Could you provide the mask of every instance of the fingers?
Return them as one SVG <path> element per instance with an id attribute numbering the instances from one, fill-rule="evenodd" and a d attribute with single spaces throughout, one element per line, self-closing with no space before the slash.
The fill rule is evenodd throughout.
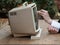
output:
<path id="1" fill-rule="evenodd" d="M 40 11 L 44 13 L 48 12 L 48 11 L 41 9 Z"/>
<path id="2" fill-rule="evenodd" d="M 36 12 L 38 13 L 48 13 L 48 11 L 42 9 L 39 11 Z"/>
<path id="3" fill-rule="evenodd" d="M 48 16 L 46 17 L 48 17 L 49 13 L 48 15 L 48 11 L 42 9 L 39 11 L 37 11 L 38 14 L 44 17 Z"/>
<path id="4" fill-rule="evenodd" d="M 51 33 L 56 33 L 58 32 L 54 29 L 52 29 L 48 31 Z"/>
<path id="5" fill-rule="evenodd" d="M 44 13 L 40 11 L 37 11 L 38 14 L 42 16 L 43 14 L 44 16 Z"/>
<path id="6" fill-rule="evenodd" d="M 48 32 L 56 34 L 54 33 L 57 33 L 57 31 L 53 29 L 49 29 L 51 30 L 48 30 Z"/>
<path id="7" fill-rule="evenodd" d="M 52 33 L 54 32 L 54 28 L 50 26 L 48 29 L 49 32 Z"/>
<path id="8" fill-rule="evenodd" d="M 58 29 L 51 26 L 48 27 L 48 32 L 56 34 L 54 33 L 58 33 Z"/>

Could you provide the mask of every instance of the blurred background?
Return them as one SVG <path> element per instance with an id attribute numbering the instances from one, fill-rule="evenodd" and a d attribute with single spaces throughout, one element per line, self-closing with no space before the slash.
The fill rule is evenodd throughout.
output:
<path id="1" fill-rule="evenodd" d="M 0 18 L 8 18 L 8 11 L 12 9 L 12 8 L 19 7 L 26 1 L 30 4 L 31 3 L 36 3 L 37 7 L 37 10 L 44 9 L 48 11 L 50 15 L 51 18 L 58 18 L 59 16 L 58 12 L 59 13 L 60 12 L 60 8 L 58 6 L 60 6 L 59 1 L 59 0 L 58 1 L 54 0 L 0 0 Z M 41 16 L 38 17 L 41 18 Z M 58 5 L 57 4 L 58 2 Z"/>

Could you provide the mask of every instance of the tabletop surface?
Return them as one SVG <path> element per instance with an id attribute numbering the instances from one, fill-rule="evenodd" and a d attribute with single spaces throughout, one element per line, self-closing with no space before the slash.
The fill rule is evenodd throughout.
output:
<path id="1" fill-rule="evenodd" d="M 48 25 L 44 20 L 39 20 L 39 24 L 42 29 L 42 31 L 41 36 L 39 40 L 31 40 L 27 38 L 17 38 L 10 36 L 1 40 L 0 39 L 0 44 L 60 44 L 60 34 L 50 34 L 47 29 Z"/>

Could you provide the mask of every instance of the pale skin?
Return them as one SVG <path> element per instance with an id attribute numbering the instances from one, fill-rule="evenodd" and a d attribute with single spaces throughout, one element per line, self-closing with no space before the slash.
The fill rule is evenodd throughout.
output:
<path id="1" fill-rule="evenodd" d="M 50 24 L 48 27 L 48 32 L 51 33 L 55 34 L 58 33 L 58 29 L 54 27 L 53 28 Z"/>
<path id="2" fill-rule="evenodd" d="M 49 15 L 48 11 L 42 9 L 39 11 L 36 12 L 43 17 L 45 21 L 49 24 L 48 28 L 48 32 L 56 34 L 57 32 L 58 34 L 58 29 L 50 25 L 52 21 L 52 20 Z"/>

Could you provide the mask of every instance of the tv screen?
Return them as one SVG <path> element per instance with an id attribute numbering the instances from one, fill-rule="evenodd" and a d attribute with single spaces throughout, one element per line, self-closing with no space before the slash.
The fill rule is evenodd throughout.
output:
<path id="1" fill-rule="evenodd" d="M 36 12 L 37 10 L 35 6 L 33 9 L 33 10 L 35 22 L 36 27 L 36 31 L 38 28 L 38 16 Z"/>

